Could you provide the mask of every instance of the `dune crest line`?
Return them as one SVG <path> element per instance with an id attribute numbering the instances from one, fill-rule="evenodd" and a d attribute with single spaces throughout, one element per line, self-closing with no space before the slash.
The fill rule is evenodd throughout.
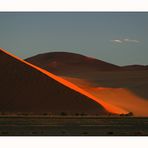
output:
<path id="1" fill-rule="evenodd" d="M 129 112 L 121 108 L 119 108 L 110 104 L 108 104 L 100 99 L 92 95 L 86 91 L 80 88 L 74 84 L 64 79 L 49 72 L 43 69 L 28 62 L 12 54 L 1 48 L 0 49 L 0 50 L 7 54 L 8 55 L 28 65 L 32 67 L 46 75 L 58 82 L 64 85 L 65 86 L 69 87 L 69 88 L 78 92 L 84 95 L 93 100 L 101 105 L 108 111 L 112 113 L 119 114 L 123 113 L 125 114 Z"/>

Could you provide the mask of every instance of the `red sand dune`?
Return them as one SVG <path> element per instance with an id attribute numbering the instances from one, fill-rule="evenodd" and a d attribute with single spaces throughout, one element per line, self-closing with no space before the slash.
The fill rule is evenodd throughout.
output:
<path id="1" fill-rule="evenodd" d="M 133 112 L 137 116 L 148 116 L 148 92 L 147 94 L 148 86 L 148 70 L 147 66 L 137 65 L 133 65 L 125 66 L 121 67 L 114 65 L 92 58 L 73 53 L 57 52 L 47 53 L 38 55 L 27 59 L 30 62 L 49 71 L 51 71 L 56 74 L 75 84 L 81 88 L 97 98 L 101 98 L 101 101 L 105 101 L 108 105 L 112 105 L 117 108 L 124 111 Z M 100 99 L 97 100 L 100 101 Z"/>
<path id="2" fill-rule="evenodd" d="M 62 112 L 73 113 L 77 113 L 96 114 L 105 115 L 109 113 L 108 111 L 115 113 L 124 113 L 124 111 L 118 110 L 114 107 L 107 104 L 104 101 L 100 100 L 92 95 L 73 84 L 55 75 L 25 61 L 7 52 L 0 48 L 0 70 L 1 68 L 0 77 L 0 90 L 1 88 L 0 97 L 0 112 L 32 112 L 36 113 L 45 112 L 59 113 Z"/>

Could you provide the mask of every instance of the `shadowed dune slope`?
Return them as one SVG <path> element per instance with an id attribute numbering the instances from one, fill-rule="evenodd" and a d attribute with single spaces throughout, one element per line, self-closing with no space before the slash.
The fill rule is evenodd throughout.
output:
<path id="1" fill-rule="evenodd" d="M 56 74 L 63 73 L 64 75 L 66 74 L 70 74 L 83 72 L 92 71 L 106 71 L 119 70 L 120 68 L 120 67 L 103 61 L 93 58 L 89 57 L 74 53 L 64 52 L 50 52 L 48 53 L 40 54 L 30 58 L 29 58 L 25 60 L 40 67 L 50 71 Z"/>
<path id="2" fill-rule="evenodd" d="M 6 52 L 2 49 L 0 49 L 0 112 L 26 112 L 43 113 L 47 112 L 58 113 L 64 112 L 71 113 L 80 113 L 97 114 L 104 115 L 108 113 L 101 105 L 82 93 L 78 92 L 74 86 L 69 83 L 63 84 L 67 82 L 57 77 L 52 74 L 50 78 L 50 73 L 24 61 Z M 68 85 L 71 85 L 69 88 Z M 74 87 L 73 89 L 70 87 Z"/>

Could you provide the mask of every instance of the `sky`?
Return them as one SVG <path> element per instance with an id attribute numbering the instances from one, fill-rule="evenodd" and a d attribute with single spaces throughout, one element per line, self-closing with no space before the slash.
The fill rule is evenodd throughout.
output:
<path id="1" fill-rule="evenodd" d="M 140 12 L 134 12 L 130 13 L 126 12 L 87 12 L 72 12 L 36 12 L 32 13 L 16 12 L 0 12 L 0 47 L 17 56 L 24 59 L 28 57 L 42 53 L 48 52 L 59 51 L 72 52 L 81 54 L 92 57 L 118 65 L 124 65 L 139 64 L 148 65 L 148 13 Z"/>

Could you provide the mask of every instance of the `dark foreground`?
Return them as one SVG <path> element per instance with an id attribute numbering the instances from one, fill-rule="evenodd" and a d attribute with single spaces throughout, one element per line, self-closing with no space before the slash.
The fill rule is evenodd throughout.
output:
<path id="1" fill-rule="evenodd" d="M 148 136 L 148 118 L 136 117 L 69 117 L 55 116 L 57 117 L 39 116 L 1 116 L 0 119 L 0 135 L 3 136 Z"/>

